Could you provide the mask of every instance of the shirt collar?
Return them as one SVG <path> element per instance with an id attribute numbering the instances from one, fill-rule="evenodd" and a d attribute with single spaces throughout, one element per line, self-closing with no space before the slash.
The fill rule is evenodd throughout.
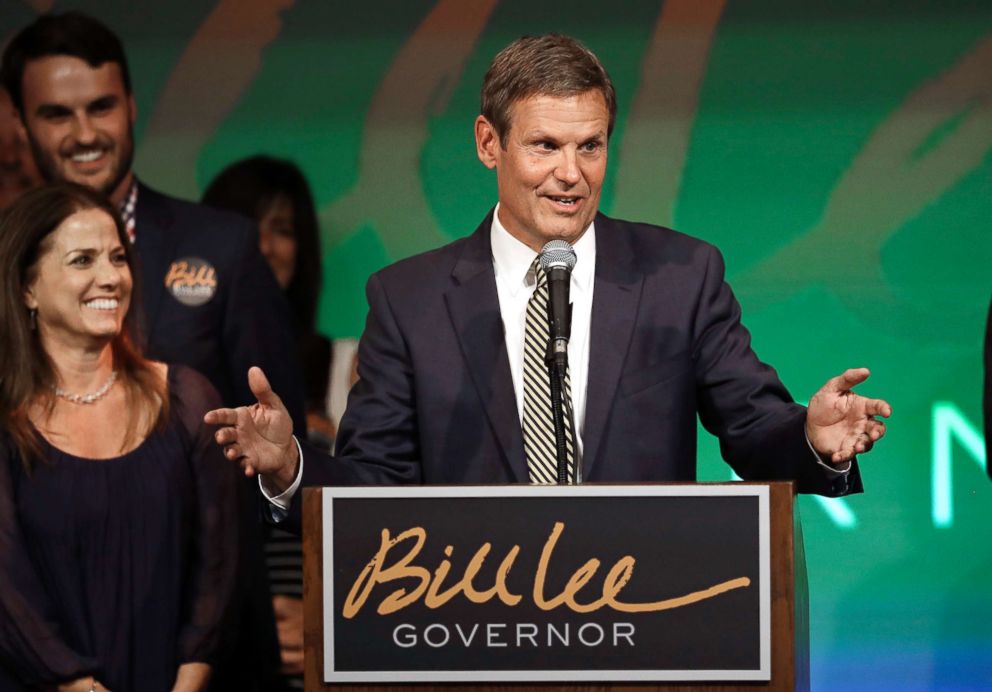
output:
<path id="1" fill-rule="evenodd" d="M 497 204 L 493 217 L 490 236 L 496 279 L 503 282 L 513 296 L 522 290 L 533 287 L 535 280 L 530 268 L 538 253 L 511 235 L 500 222 L 498 215 L 499 205 Z M 571 287 L 581 291 L 589 290 L 594 274 L 596 253 L 595 228 L 593 221 L 574 245 L 577 261 L 571 275 Z"/>
<path id="2" fill-rule="evenodd" d="M 136 205 L 138 194 L 138 185 L 136 179 L 132 179 L 132 182 L 127 194 L 120 205 L 120 212 L 124 226 L 130 241 L 133 245 L 136 239 Z"/>

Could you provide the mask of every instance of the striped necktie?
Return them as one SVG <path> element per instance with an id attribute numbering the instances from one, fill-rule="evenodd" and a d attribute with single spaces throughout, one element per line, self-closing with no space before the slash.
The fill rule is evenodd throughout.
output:
<path id="1" fill-rule="evenodd" d="M 537 285 L 527 305 L 525 335 L 524 364 L 524 397 L 522 429 L 530 483 L 535 484 L 557 484 L 557 457 L 549 371 L 545 359 L 550 332 L 547 276 L 536 258 L 532 267 L 536 278 Z M 573 479 L 574 443 L 570 412 L 572 404 L 570 378 L 566 369 L 564 400 L 568 478 Z"/>

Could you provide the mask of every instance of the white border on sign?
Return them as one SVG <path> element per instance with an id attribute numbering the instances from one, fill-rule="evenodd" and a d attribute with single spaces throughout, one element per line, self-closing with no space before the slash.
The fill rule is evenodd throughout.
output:
<path id="1" fill-rule="evenodd" d="M 725 485 L 712 484 L 660 485 L 468 486 L 325 487 L 322 491 L 323 556 L 324 682 L 341 683 L 364 682 L 487 682 L 686 681 L 767 681 L 771 679 L 770 546 L 770 503 L 768 486 L 733 483 Z M 420 671 L 335 671 L 334 666 L 334 577 L 332 535 L 333 502 L 335 498 L 382 498 L 545 497 L 550 496 L 617 497 L 641 496 L 680 497 L 709 496 L 753 496 L 758 498 L 760 591 L 759 596 L 759 668 L 738 670 L 615 670 L 576 671 L 572 670 Z"/>

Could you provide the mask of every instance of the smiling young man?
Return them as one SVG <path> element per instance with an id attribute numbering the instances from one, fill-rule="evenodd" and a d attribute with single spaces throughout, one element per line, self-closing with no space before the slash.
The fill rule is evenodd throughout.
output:
<path id="1" fill-rule="evenodd" d="M 25 62 L 21 78 L 20 111 L 30 149 L 45 180 L 66 180 L 86 185 L 103 193 L 118 205 L 122 203 L 133 182 L 131 167 L 133 156 L 133 126 L 136 115 L 134 100 L 119 63 L 106 62 L 94 67 L 81 58 L 70 55 L 49 55 Z"/>
<path id="2" fill-rule="evenodd" d="M 256 229 L 248 219 L 162 195 L 138 181 L 132 170 L 136 108 L 126 57 L 120 39 L 99 21 L 78 12 L 41 16 L 11 39 L 3 54 L 2 77 L 20 118 L 21 127 L 43 177 L 48 181 L 69 180 L 105 193 L 119 207 L 141 268 L 135 281 L 140 303 L 141 338 L 147 355 L 155 360 L 190 366 L 208 377 L 224 401 L 236 406 L 252 400 L 243 375 L 250 366 L 265 363 L 285 393 L 298 430 L 304 431 L 302 381 L 287 306 L 266 262 L 259 253 Z M 255 489 L 246 483 L 241 532 L 242 589 L 237 616 L 239 640 L 229 666 L 220 667 L 218 685 L 224 689 L 273 689 L 279 684 L 276 634 L 264 565 Z"/>
<path id="3" fill-rule="evenodd" d="M 695 481 L 697 416 L 720 440 L 724 458 L 743 479 L 795 479 L 799 490 L 833 496 L 862 491 L 855 454 L 867 451 L 883 435 L 889 404 L 854 394 L 851 388 L 868 377 L 867 369 L 850 370 L 828 381 L 805 408 L 795 403 L 773 370 L 755 356 L 735 298 L 725 281 L 722 258 L 714 246 L 669 229 L 613 219 L 597 212 L 617 106 L 612 81 L 596 57 L 576 40 L 559 35 L 519 38 L 496 56 L 484 79 L 474 138 L 480 162 L 496 172 L 498 203 L 472 235 L 434 251 L 404 260 L 373 275 L 368 282 L 369 315 L 359 349 L 359 375 L 339 430 L 336 459 L 329 463 L 313 450 L 302 460 L 291 437 L 288 418 L 262 373 L 254 369 L 249 377 L 260 406 L 212 411 L 207 421 L 223 425 L 215 437 L 249 473 L 262 473 L 274 506 L 290 510 L 290 526 L 298 523 L 298 485 L 411 483 L 468 484 L 549 482 L 533 468 L 540 453 L 528 439 L 530 429 L 551 424 L 534 418 L 534 382 L 548 374 L 527 355 L 532 341 L 528 309 L 540 283 L 534 260 L 546 241 L 560 238 L 572 244 L 578 260 L 570 278 L 572 321 L 568 349 L 577 460 L 587 482 Z M 547 337 L 546 321 L 536 347 L 541 357 Z"/>

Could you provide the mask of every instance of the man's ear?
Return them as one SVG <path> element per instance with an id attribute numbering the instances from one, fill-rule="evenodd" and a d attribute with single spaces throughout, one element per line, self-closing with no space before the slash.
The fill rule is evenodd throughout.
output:
<path id="1" fill-rule="evenodd" d="M 474 129 L 478 158 L 487 168 L 491 169 L 495 168 L 498 160 L 498 152 L 501 147 L 500 139 L 493 126 L 484 116 L 479 115 L 475 122 Z"/>
<path id="2" fill-rule="evenodd" d="M 137 108 L 136 103 L 133 94 L 128 94 L 128 104 L 129 116 L 130 122 L 133 128 L 136 121 L 137 115 Z"/>

